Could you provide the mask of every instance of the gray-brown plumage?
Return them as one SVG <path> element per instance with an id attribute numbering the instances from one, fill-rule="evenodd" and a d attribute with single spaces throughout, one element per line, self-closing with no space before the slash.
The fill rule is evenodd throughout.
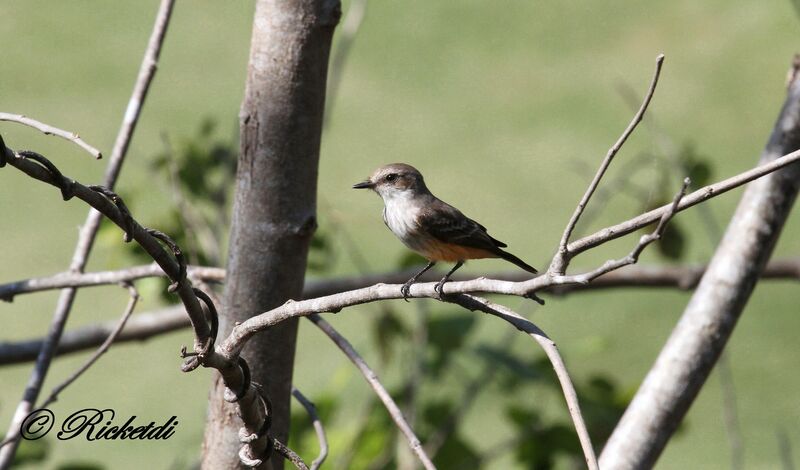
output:
<path id="1" fill-rule="evenodd" d="M 378 168 L 367 180 L 352 186 L 357 189 L 372 189 L 380 195 L 384 202 L 383 218 L 386 225 L 404 244 L 429 260 L 428 265 L 405 284 L 401 290 L 405 299 L 408 295 L 410 287 L 420 275 L 429 269 L 438 261 L 456 262 L 455 266 L 437 285 L 437 291 L 441 294 L 442 287 L 452 273 L 464 264 L 465 259 L 502 258 L 531 273 L 536 274 L 537 270 L 509 252 L 503 250 L 507 245 L 488 234 L 484 226 L 462 214 L 459 210 L 435 197 L 428 189 L 420 172 L 409 164 L 395 163 Z"/>

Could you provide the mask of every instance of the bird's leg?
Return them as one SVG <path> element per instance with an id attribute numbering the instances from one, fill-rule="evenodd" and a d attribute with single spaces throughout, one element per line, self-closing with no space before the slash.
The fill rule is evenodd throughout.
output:
<path id="1" fill-rule="evenodd" d="M 401 294 L 403 295 L 403 299 L 407 301 L 409 294 L 411 285 L 415 283 L 418 278 L 437 263 L 434 261 L 429 261 L 427 265 L 404 284 L 401 288 Z"/>
<path id="2" fill-rule="evenodd" d="M 440 298 L 443 296 L 443 285 L 448 281 L 450 276 L 465 263 L 463 260 L 459 260 L 451 270 L 437 283 L 434 290 L 438 293 Z"/>

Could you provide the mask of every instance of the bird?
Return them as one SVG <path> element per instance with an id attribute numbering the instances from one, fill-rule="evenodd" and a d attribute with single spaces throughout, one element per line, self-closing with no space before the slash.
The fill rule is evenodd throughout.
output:
<path id="1" fill-rule="evenodd" d="M 401 287 L 403 299 L 408 300 L 410 288 L 422 274 L 439 262 L 451 262 L 456 264 L 436 285 L 435 290 L 441 299 L 443 295 L 443 287 L 453 273 L 463 265 L 466 260 L 488 258 L 501 258 L 535 275 L 537 270 L 516 256 L 504 250 L 506 244 L 490 235 L 484 226 L 468 217 L 456 208 L 434 196 L 428 188 L 420 171 L 406 163 L 392 163 L 376 169 L 367 180 L 353 185 L 353 189 L 370 189 L 380 195 L 384 202 L 383 219 L 386 226 L 410 249 L 420 254 L 428 260 L 428 264 Z M 534 300 L 542 303 L 540 299 L 533 296 Z"/>

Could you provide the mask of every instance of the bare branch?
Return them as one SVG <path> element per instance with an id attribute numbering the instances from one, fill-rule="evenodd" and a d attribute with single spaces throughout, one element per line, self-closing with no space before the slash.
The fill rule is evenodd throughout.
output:
<path id="1" fill-rule="evenodd" d="M 300 456 L 276 439 L 271 438 L 273 449 L 281 455 L 287 460 L 291 462 L 298 470 L 309 470 L 309 468 L 300 457 Z"/>
<path id="2" fill-rule="evenodd" d="M 292 387 L 292 394 L 301 404 L 304 407 L 312 421 L 319 444 L 320 449 L 318 457 L 314 461 L 313 460 L 309 470 L 318 470 L 327 457 L 328 453 L 328 444 L 323 425 L 316 410 L 315 405 L 302 394 L 296 387 Z"/>
<path id="3" fill-rule="evenodd" d="M 12 301 L 14 296 L 24 294 L 64 288 L 75 288 L 110 285 L 134 281 L 145 278 L 166 276 L 164 272 L 156 262 L 151 264 L 132 267 L 120 270 L 93 272 L 87 273 L 66 271 L 52 276 L 22 280 L 0 285 L 0 300 Z M 224 281 L 225 270 L 221 268 L 198 266 L 187 266 L 187 277 L 194 279 L 215 282 L 220 282 Z"/>
<path id="4" fill-rule="evenodd" d="M 660 74 L 665 55 L 661 54 L 656 58 L 656 65 L 653 77 L 648 91 L 641 106 L 621 136 L 609 150 L 601 165 L 576 208 L 565 229 L 559 244 L 558 250 L 552 261 L 548 271 L 552 275 L 564 275 L 571 255 L 568 250 L 568 243 L 571 235 L 589 201 L 615 156 L 642 119 L 647 108 L 654 94 Z"/>
<path id="5" fill-rule="evenodd" d="M 39 408 L 46 408 L 58 399 L 59 394 L 76 380 L 94 364 L 110 347 L 112 343 L 116 340 L 130 317 L 138 302 L 139 298 L 139 294 L 133 285 L 129 284 L 126 286 L 130 295 L 130 300 L 117 324 L 100 347 L 89 357 L 87 361 L 63 382 L 57 386 L 53 388 L 50 395 L 42 402 Z"/>
<path id="6" fill-rule="evenodd" d="M 504 306 L 494 303 L 482 298 L 465 294 L 458 295 L 448 296 L 446 300 L 456 303 L 472 311 L 478 310 L 505 320 L 520 330 L 531 336 L 544 350 L 554 369 L 561 385 L 564 396 L 567 403 L 569 412 L 578 435 L 587 465 L 590 470 L 599 470 L 593 446 L 581 413 L 576 391 L 555 343 L 540 329 L 534 324 L 520 315 Z"/>
<path id="7" fill-rule="evenodd" d="M 228 358 L 236 356 L 248 338 L 262 329 L 289 318 L 339 310 L 346 307 L 386 299 L 401 298 L 399 286 L 378 284 L 375 286 L 298 302 L 290 302 L 262 314 L 252 317 L 234 328 L 222 345 L 221 355 Z M 608 228 L 570 244 L 569 252 L 574 254 L 616 238 L 657 221 L 667 213 L 676 213 L 770 173 L 800 161 L 800 149 L 735 176 L 700 189 L 680 199 L 676 207 L 669 204 L 648 212 L 616 226 Z M 444 294 L 474 292 L 483 292 L 527 296 L 538 291 L 559 286 L 587 283 L 582 274 L 570 276 L 559 276 L 545 275 L 523 282 L 512 282 L 479 278 L 471 281 L 451 282 L 444 285 Z M 411 296 L 437 298 L 433 283 L 418 283 L 411 287 Z"/>
<path id="8" fill-rule="evenodd" d="M 673 288 L 688 290 L 696 287 L 707 265 L 695 264 L 681 265 L 631 265 L 621 270 L 609 272 L 593 279 L 589 284 L 558 285 L 542 289 L 552 294 L 564 295 L 579 291 L 614 288 Z M 0 300 L 11 301 L 18 295 L 71 287 L 77 288 L 110 285 L 147 278 L 164 276 L 163 271 L 156 263 L 117 270 L 82 273 L 63 272 L 51 276 L 15 281 L 0 285 Z M 310 280 L 305 283 L 302 299 L 307 299 L 339 293 L 380 283 L 396 284 L 405 282 L 416 270 L 397 271 L 349 277 Z M 800 257 L 771 260 L 762 273 L 762 279 L 791 279 L 800 280 Z M 220 283 L 225 281 L 225 272 L 223 268 L 189 265 L 187 269 L 187 276 L 194 281 Z M 522 282 L 530 279 L 530 275 L 516 270 L 491 273 L 486 278 L 502 281 Z M 456 273 L 451 278 L 455 283 L 475 279 L 475 275 Z M 419 278 L 421 282 L 435 282 L 441 276 L 430 271 Z"/>
<path id="9" fill-rule="evenodd" d="M 703 278 L 659 355 L 605 446 L 601 457 L 604 468 L 629 469 L 652 467 L 688 410 L 712 370 L 733 330 L 778 239 L 800 189 L 800 165 L 794 165 L 760 180 L 747 188 Z M 764 169 L 779 160 L 778 156 L 788 151 L 800 148 L 800 80 L 794 80 L 760 160 Z"/>
<path id="10" fill-rule="evenodd" d="M 686 209 L 783 168 L 800 161 L 800 151 L 794 151 L 783 156 L 721 181 L 701 188 L 685 196 L 677 207 L 676 212 L 680 212 Z M 587 250 L 628 234 L 646 226 L 660 219 L 663 214 L 671 208 L 669 204 L 645 213 L 621 223 L 607 227 L 568 244 L 568 251 L 572 257 Z"/>
<path id="11" fill-rule="evenodd" d="M 721 396 L 722 416 L 730 450 L 730 470 L 744 470 L 745 448 L 740 427 L 740 422 L 738 414 L 736 391 L 734 383 L 730 355 L 729 350 L 723 350 L 718 362 L 717 371 L 720 387 Z"/>
<path id="12" fill-rule="evenodd" d="M 429 470 L 436 468 L 428 457 L 419 440 L 405 419 L 400 409 L 386 389 L 380 382 L 377 376 L 348 341 L 326 321 L 319 316 L 311 314 L 308 318 L 325 333 L 345 354 L 356 366 L 381 400 L 395 423 L 406 438 L 411 449 L 421 462 L 424 467 Z"/>
<path id="13" fill-rule="evenodd" d="M 781 429 L 776 430 L 776 435 L 778 442 L 778 448 L 780 456 L 782 470 L 794 470 L 795 468 L 792 452 L 792 445 L 785 430 Z"/>
<path id="14" fill-rule="evenodd" d="M 191 286 L 187 276 L 185 258 L 177 244 L 165 234 L 156 230 L 143 227 L 134 220 L 121 198 L 110 190 L 101 186 L 87 187 L 62 175 L 56 166 L 42 155 L 27 151 L 17 153 L 6 147 L 0 137 L 0 165 L 8 163 L 36 179 L 58 187 L 65 199 L 77 197 L 96 209 L 125 231 L 125 241 L 135 240 L 174 282 L 168 290 L 178 294 L 190 318 L 195 334 L 193 352 L 181 351 L 185 360 L 181 370 L 188 373 L 201 365 L 218 369 L 225 386 L 225 400 L 238 405 L 239 415 L 244 425 L 240 430 L 240 439 L 243 444 L 239 453 L 241 463 L 250 466 L 260 466 L 274 441 L 278 443 L 286 452 L 278 451 L 297 465 L 304 465 L 295 454 L 268 434 L 271 417 L 269 401 L 250 379 L 250 373 L 246 361 L 240 357 L 230 360 L 217 354 L 214 345 L 218 330 L 218 317 L 214 303 L 208 294 Z M 18 440 L 18 432 L 11 443 L 7 448 L 15 447 Z M 169 248 L 175 260 L 162 247 L 161 242 Z M 14 417 L 21 420 L 26 416 L 18 413 Z"/>
<path id="15" fill-rule="evenodd" d="M 109 160 L 104 180 L 104 186 L 112 190 L 118 176 L 149 85 L 156 70 L 156 65 L 174 4 L 174 0 L 162 0 L 156 20 L 135 87 Z M 62 290 L 51 322 L 49 335 L 42 348 L 21 400 L 18 405 L 5 436 L 18 436 L 21 420 L 32 411 L 44 381 L 74 300 L 76 290 L 71 288 Z M 85 223 L 81 229 L 75 251 L 70 266 L 70 271 L 81 272 L 85 268 L 102 216 L 96 211 L 90 210 Z M 11 465 L 20 439 L 15 439 L 13 442 L 0 448 L 0 468 Z M 4 144 L 0 146 L 0 162 L 9 153 Z M 66 199 L 67 193 L 63 192 Z"/>
<path id="16" fill-rule="evenodd" d="M 675 214 L 679 203 L 684 196 L 690 182 L 690 178 L 685 178 L 681 188 L 674 198 L 668 211 L 663 214 L 655 230 L 651 233 L 647 235 L 643 235 L 632 251 L 626 257 L 615 260 L 609 260 L 601 266 L 594 270 L 575 277 L 582 283 L 588 283 L 600 276 L 629 265 L 635 264 L 643 250 L 651 243 L 661 238 L 665 230 L 668 223 Z"/>
<path id="17" fill-rule="evenodd" d="M 165 236 L 159 232 L 143 227 L 130 216 L 124 208 L 124 204 L 118 196 L 108 197 L 106 192 L 85 186 L 60 174 L 53 174 L 52 170 L 59 171 L 49 162 L 50 167 L 43 166 L 30 160 L 24 155 L 17 154 L 12 151 L 12 157 L 6 162 L 34 178 L 69 191 L 71 196 L 75 196 L 91 206 L 125 231 L 127 236 L 136 241 L 173 281 L 182 281 L 185 274 L 183 266 L 164 250 L 160 240 Z M 196 338 L 195 351 L 203 350 L 202 341 L 207 340 L 210 332 L 206 316 L 189 282 L 178 282 L 176 292 L 183 302 L 195 330 Z M 39 159 L 47 160 L 39 155 Z"/>
<path id="18" fill-rule="evenodd" d="M 330 311 L 337 311 L 345 307 L 384 299 L 401 298 L 399 286 L 379 284 L 371 287 L 298 302 L 291 302 L 249 319 L 234 328 L 230 336 L 213 351 L 205 351 L 201 339 L 209 337 L 209 328 L 195 295 L 186 284 L 177 285 L 178 292 L 185 304 L 195 327 L 196 339 L 195 350 L 209 354 L 202 358 L 203 364 L 220 370 L 230 390 L 247 389 L 245 397 L 254 393 L 247 388 L 237 386 L 247 383 L 239 369 L 233 366 L 245 342 L 256 333 L 287 319 Z M 54 166 L 41 156 L 30 152 L 17 154 L 2 146 L 0 156 L 12 165 L 37 179 L 59 187 L 66 196 L 75 195 L 99 210 L 139 242 L 173 279 L 180 279 L 182 268 L 166 254 L 152 234 L 130 218 L 118 197 L 86 187 L 62 176 Z M 523 282 L 514 282 L 484 279 L 447 283 L 444 288 L 446 300 L 454 294 L 468 292 L 491 292 L 527 296 L 542 289 L 587 283 L 586 276 L 558 276 L 547 275 Z M 682 208 L 691 206 L 688 201 L 696 194 L 703 193 L 694 204 L 795 162 L 800 158 L 799 151 L 780 158 L 771 163 L 695 192 L 672 204 L 627 221 L 631 223 L 651 214 L 658 215 L 643 226 L 661 218 L 662 224 Z M 239 403 L 249 429 L 260 424 L 258 413 L 249 414 L 256 400 L 252 395 L 248 402 Z M 432 282 L 412 286 L 412 296 L 439 298 Z M 610 232 L 600 243 L 618 237 L 616 233 Z"/>
<path id="19" fill-rule="evenodd" d="M 631 265 L 617 271 L 613 271 L 596 278 L 591 283 L 555 286 L 546 290 L 553 294 L 562 295 L 589 290 L 617 288 L 675 288 L 688 291 L 696 286 L 705 271 L 706 265 L 664 266 Z M 182 306 L 173 306 L 156 311 L 138 314 L 129 320 L 116 342 L 141 341 L 191 326 Z M 46 282 L 62 282 L 66 284 L 55 284 L 48 288 L 77 287 L 111 284 L 141 278 L 141 273 L 152 271 L 153 276 L 163 275 L 163 271 L 156 265 L 145 265 L 123 270 L 70 275 L 63 273 L 50 277 L 0 285 L 0 297 L 7 293 L 9 287 L 30 281 L 32 285 L 42 285 Z M 302 298 L 308 299 L 365 287 L 378 283 L 402 283 L 413 273 L 401 271 L 397 272 L 338 279 L 308 281 Z M 64 333 L 56 352 L 57 356 L 93 348 L 101 344 L 114 328 L 114 321 L 86 326 Z M 44 338 L 14 342 L 0 342 L 0 365 L 28 362 L 35 359 Z M 800 257 L 770 261 L 762 274 L 762 279 L 789 279 L 800 280 Z M 188 266 L 189 278 L 220 281 L 224 279 L 222 268 Z M 519 282 L 529 279 L 529 275 L 515 271 L 495 273 L 491 279 Z M 459 282 L 471 279 L 468 275 L 455 274 L 452 279 Z M 434 281 L 438 279 L 436 274 L 422 276 L 423 281 Z"/>
<path id="20" fill-rule="evenodd" d="M 339 28 L 338 35 L 337 46 L 331 60 L 327 91 L 327 102 L 325 107 L 324 122 L 326 125 L 332 115 L 340 84 L 345 62 L 366 13 L 367 4 L 367 0 L 352 0 Z"/>
<path id="21" fill-rule="evenodd" d="M 132 316 L 115 340 L 116 344 L 133 341 L 143 341 L 155 336 L 161 335 L 191 326 L 183 305 L 176 306 Z M 57 357 L 72 353 L 94 348 L 103 343 L 112 333 L 118 324 L 116 320 L 82 327 L 64 333 L 56 351 Z M 16 342 L 0 342 L 0 365 L 18 364 L 35 360 L 44 342 L 44 337 Z"/>
<path id="22" fill-rule="evenodd" d="M 54 135 L 72 142 L 85 150 L 96 159 L 101 159 L 102 155 L 99 150 L 85 142 L 77 133 L 71 132 L 54 127 L 23 115 L 0 112 L 0 121 L 15 122 L 34 128 L 42 132 L 46 135 Z"/>

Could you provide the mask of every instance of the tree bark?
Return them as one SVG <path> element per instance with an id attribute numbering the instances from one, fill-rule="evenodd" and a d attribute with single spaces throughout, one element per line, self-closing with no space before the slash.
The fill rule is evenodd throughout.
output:
<path id="1" fill-rule="evenodd" d="M 309 243 L 316 226 L 316 199 L 317 175 L 328 62 L 332 35 L 340 15 L 339 0 L 258 0 L 256 6 L 245 94 L 240 113 L 240 150 L 228 261 L 228 280 L 225 287 L 219 337 L 227 337 L 235 323 L 301 296 Z M 242 353 L 250 367 L 253 381 L 263 385 L 273 405 L 273 419 L 270 435 L 285 443 L 288 437 L 289 411 L 297 320 L 285 322 L 252 339 Z M 236 415 L 236 406 L 223 401 L 224 385 L 216 372 L 210 395 L 209 416 L 204 440 L 203 469 L 239 468 L 239 429 L 241 422 Z M 283 468 L 282 458 L 273 452 L 272 467 Z"/>
<path id="2" fill-rule="evenodd" d="M 669 339 L 605 447 L 601 456 L 600 467 L 604 469 L 643 469 L 652 467 L 706 380 L 731 334 L 778 239 L 800 187 L 800 166 L 797 163 L 750 183 L 707 270 Z M 796 60 L 793 78 L 789 84 L 788 95 L 773 131 L 760 160 L 762 164 L 800 148 L 800 80 L 796 80 L 797 64 Z"/>

